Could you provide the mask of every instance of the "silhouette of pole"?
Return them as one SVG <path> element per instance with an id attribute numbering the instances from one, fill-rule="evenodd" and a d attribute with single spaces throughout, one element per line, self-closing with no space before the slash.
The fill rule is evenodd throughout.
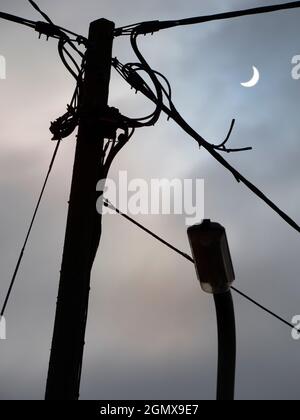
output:
<path id="1" fill-rule="evenodd" d="M 104 150 L 104 136 L 105 128 L 101 126 L 100 117 L 107 107 L 111 66 L 114 24 L 104 19 L 100 19 L 90 24 L 89 39 L 86 59 L 84 83 L 80 100 L 80 120 L 75 157 L 63 256 L 52 345 L 50 358 L 45 400 L 77 400 L 79 396 L 80 383 L 89 297 L 91 272 L 101 235 L 101 217 L 96 210 L 96 202 L 97 198 L 96 189 L 97 182 L 102 179 L 101 166 Z"/>
<path id="2" fill-rule="evenodd" d="M 194 260 L 196 270 L 202 289 L 207 293 L 213 294 L 216 308 L 218 332 L 218 368 L 217 391 L 217 400 L 226 401 L 234 400 L 235 382 L 236 354 L 236 333 L 234 307 L 230 288 L 235 278 L 234 270 L 231 257 L 225 229 L 221 224 L 214 223 L 209 220 L 205 220 L 200 224 L 195 225 L 188 228 L 188 236 Z"/>
<path id="3" fill-rule="evenodd" d="M 233 401 L 235 394 L 235 381 L 236 359 L 236 335 L 235 318 L 233 301 L 231 291 L 219 294 L 214 294 L 214 298 L 217 316 L 218 334 L 218 368 L 217 391 L 217 401 Z"/>

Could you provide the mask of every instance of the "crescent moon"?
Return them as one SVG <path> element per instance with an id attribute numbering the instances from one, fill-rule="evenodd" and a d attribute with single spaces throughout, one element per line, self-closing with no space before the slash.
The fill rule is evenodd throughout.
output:
<path id="1" fill-rule="evenodd" d="M 260 79 L 260 74 L 258 70 L 254 65 L 253 68 L 253 76 L 250 81 L 243 83 L 241 83 L 241 86 L 248 88 L 254 87 L 259 81 Z"/>

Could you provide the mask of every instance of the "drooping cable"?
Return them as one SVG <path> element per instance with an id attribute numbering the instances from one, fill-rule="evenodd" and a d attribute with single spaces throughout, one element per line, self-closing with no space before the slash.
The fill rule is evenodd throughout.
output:
<path id="1" fill-rule="evenodd" d="M 42 189 L 40 194 L 30 223 L 29 228 L 26 235 L 24 243 L 19 256 L 17 262 L 6 296 L 1 310 L 0 317 L 4 316 L 7 305 L 11 296 L 12 291 L 20 268 L 21 263 L 23 259 L 26 248 L 35 222 L 38 211 L 40 207 L 43 196 L 52 170 L 56 159 L 60 144 L 60 141 L 58 141 L 55 148 L 49 167 L 45 180 L 43 184 Z"/>
<path id="2" fill-rule="evenodd" d="M 64 65 L 68 71 L 76 80 L 76 87 L 71 101 L 67 108 L 67 112 L 55 121 L 51 123 L 50 131 L 53 133 L 53 140 L 61 140 L 71 135 L 79 124 L 79 114 L 78 110 L 80 93 L 83 81 L 85 62 L 85 54 L 81 52 L 65 32 L 71 33 L 69 30 L 61 33 L 58 44 L 58 49 L 59 55 Z M 54 24 L 51 18 L 38 6 L 36 2 L 32 0 L 28 0 L 29 2 L 47 22 L 51 28 L 60 28 Z M 73 49 L 79 56 L 81 60 L 81 64 L 78 63 L 71 53 L 67 50 L 67 45 Z M 86 44 L 84 37 L 77 36 L 76 43 L 79 44 Z"/>
<path id="3" fill-rule="evenodd" d="M 131 73 L 128 70 L 128 65 L 123 66 L 117 59 L 114 59 L 113 65 L 122 76 L 133 88 L 142 93 L 152 101 L 158 105 L 167 116 L 172 119 L 190 136 L 196 140 L 200 147 L 202 147 L 226 169 L 233 175 L 237 182 L 242 183 L 259 198 L 264 202 L 288 224 L 300 234 L 300 226 L 288 215 L 282 210 L 257 187 L 252 183 L 230 164 L 219 152 L 246 150 L 251 148 L 241 149 L 227 149 L 226 144 L 229 138 L 229 134 L 226 138 L 225 142 L 218 146 L 212 144 L 207 141 L 188 124 L 177 110 L 171 98 L 167 97 L 169 105 L 165 105 L 164 102 L 158 104 L 156 101 L 156 96 L 151 90 L 151 89 L 139 74 L 133 69 Z M 157 77 L 137 47 L 136 38 L 135 36 L 134 39 L 133 48 L 141 62 L 141 67 L 145 66 L 145 72 L 152 74 L 152 81 L 156 79 L 155 84 L 159 83 Z M 166 92 L 160 84 L 160 91 L 166 93 Z M 230 135 L 232 130 L 231 128 L 229 133 Z"/>
<path id="4" fill-rule="evenodd" d="M 194 264 L 193 258 L 168 242 L 129 216 L 121 211 L 108 200 L 104 198 L 103 201 L 104 206 L 109 208 L 128 221 L 164 245 L 176 253 L 184 258 L 188 261 Z M 278 315 L 274 312 L 259 303 L 258 302 L 239 290 L 235 287 L 232 286 L 231 289 L 236 293 L 256 306 L 260 309 L 267 313 L 292 329 L 300 332 L 294 325 L 287 321 L 282 317 Z"/>

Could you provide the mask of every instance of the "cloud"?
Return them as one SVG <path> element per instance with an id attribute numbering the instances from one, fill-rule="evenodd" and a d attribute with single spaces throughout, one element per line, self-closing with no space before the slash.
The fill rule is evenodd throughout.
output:
<path id="1" fill-rule="evenodd" d="M 93 275 L 83 378 L 81 394 L 83 399 L 120 398 L 214 399 L 215 394 L 216 362 L 216 325 L 212 298 L 202 293 L 192 265 L 171 252 L 116 215 L 104 219 L 104 232 Z M 299 206 L 298 83 L 290 78 L 292 55 L 299 53 L 299 10 L 270 15 L 167 31 L 141 40 L 141 48 L 153 66 L 168 76 L 174 89 L 174 101 L 187 119 L 206 138 L 214 143 L 223 139 L 234 116 L 238 120 L 231 141 L 234 146 L 254 146 L 254 152 L 228 156 L 228 159 L 298 221 Z M 236 286 L 290 320 L 299 310 L 298 297 L 299 280 L 298 235 L 222 168 L 171 122 L 162 119 L 157 127 L 139 131 L 115 162 L 110 175 L 116 178 L 119 170 L 127 169 L 130 177 L 171 177 L 204 178 L 206 183 L 206 215 L 226 225 L 237 275 Z M 55 41 L 38 41 L 35 33 L 13 24 L 1 23 L 0 53 L 7 57 L 8 79 L 0 85 L 0 192 L 1 196 L 0 255 L 1 277 L 0 296 L 4 296 L 54 145 L 50 141 L 49 122 L 63 113 L 72 93 L 73 82 L 58 59 Z M 8 341 L 0 343 L 1 363 L 0 399 L 43 399 L 54 316 L 74 149 L 74 137 L 65 141 L 56 164 L 7 313 Z M 235 297 L 238 329 L 238 362 L 237 395 L 239 399 L 297 399 L 298 361 L 298 343 L 292 341 L 289 330 L 239 297 Z M 80 1 L 44 1 L 39 4 L 60 24 L 86 35 L 90 20 L 105 16 L 121 25 L 148 19 L 173 19 L 240 8 L 242 2 L 178 1 L 87 1 L 83 7 Z M 140 217 L 139 221 L 189 253 L 184 217 Z M 131 115 L 146 114 L 152 107 L 135 95 L 114 75 L 112 81 L 110 104 Z M 3 1 L 1 9 L 38 20 L 37 14 L 22 1 Z M 114 53 L 124 62 L 134 60 L 128 38 L 116 40 Z M 261 70 L 261 81 L 254 90 L 246 90 L 240 87 L 254 64 Z M 255 6 L 262 2 L 244 1 L 243 7 Z"/>

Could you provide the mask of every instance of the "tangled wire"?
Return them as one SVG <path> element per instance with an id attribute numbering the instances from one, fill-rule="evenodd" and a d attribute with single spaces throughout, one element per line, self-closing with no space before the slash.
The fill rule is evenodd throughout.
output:
<path id="1" fill-rule="evenodd" d="M 131 87 L 140 92 L 153 102 L 156 108 L 152 115 L 143 119 L 135 120 L 127 119 L 128 123 L 133 126 L 138 127 L 155 124 L 163 111 L 170 119 L 172 119 L 190 136 L 216 160 L 233 175 L 237 182 L 242 183 L 259 198 L 263 201 L 288 224 L 300 234 L 300 226 L 289 216 L 282 210 L 258 188 L 247 179 L 224 158 L 221 153 L 227 153 L 247 151 L 252 149 L 251 147 L 237 148 L 233 149 L 227 147 L 228 142 L 234 128 L 235 120 L 232 121 L 229 131 L 224 141 L 216 145 L 207 141 L 189 125 L 177 110 L 172 100 L 172 93 L 170 84 L 165 76 L 158 72 L 152 69 L 138 48 L 137 41 L 138 36 L 142 34 L 151 32 L 158 27 L 151 22 L 150 28 L 143 29 L 140 25 L 136 25 L 126 28 L 126 35 L 130 35 L 131 45 L 139 61 L 138 63 L 129 63 L 124 65 L 116 58 L 112 61 L 113 66 L 122 77 L 128 82 Z M 141 71 L 147 74 L 155 87 L 155 91 L 148 85 L 141 75 Z"/>
<path id="2" fill-rule="evenodd" d="M 173 102 L 171 86 L 166 77 L 159 72 L 152 69 L 138 48 L 137 41 L 139 35 L 150 33 L 173 26 L 203 22 L 208 20 L 225 18 L 228 16 L 218 15 L 217 16 L 162 23 L 158 21 L 148 22 L 132 25 L 115 30 L 115 36 L 129 35 L 132 47 L 139 62 L 124 65 L 116 58 L 112 60 L 112 65 L 129 84 L 133 88 L 142 93 L 155 104 L 155 109 L 151 114 L 144 117 L 135 119 L 124 116 L 114 108 L 108 108 L 104 114 L 99 116 L 99 121 L 107 130 L 103 156 L 101 164 L 107 173 L 115 156 L 129 140 L 137 128 L 147 127 L 155 125 L 163 112 L 172 119 L 190 136 L 195 139 L 199 146 L 203 148 L 226 169 L 233 175 L 238 182 L 242 183 L 281 217 L 287 223 L 300 234 L 300 226 L 275 204 L 258 188 L 247 179 L 228 162 L 224 158 L 221 153 L 231 153 L 251 150 L 251 147 L 237 148 L 228 148 L 227 146 L 236 121 L 233 119 L 228 133 L 224 141 L 216 145 L 207 141 L 189 125 L 177 110 Z M 61 140 L 69 136 L 78 125 L 80 119 L 81 105 L 81 92 L 85 73 L 86 53 L 82 53 L 78 47 L 83 44 L 86 48 L 88 40 L 54 25 L 47 15 L 41 11 L 34 1 L 29 0 L 32 5 L 40 12 L 47 22 L 36 26 L 36 30 L 47 35 L 59 38 L 58 49 L 63 63 L 76 81 L 76 87 L 66 113 L 50 125 L 54 140 Z M 295 7 L 295 4 L 264 8 L 235 13 L 234 16 L 239 16 L 250 13 L 263 13 L 269 11 Z M 150 79 L 154 87 L 152 90 L 140 74 L 145 73 Z M 67 47 L 76 52 L 77 56 L 76 60 Z M 118 129 L 122 129 L 122 134 L 117 136 Z M 71 39 L 69 35 L 75 36 L 75 40 Z M 81 64 L 78 64 L 78 56 L 81 60 Z"/>

